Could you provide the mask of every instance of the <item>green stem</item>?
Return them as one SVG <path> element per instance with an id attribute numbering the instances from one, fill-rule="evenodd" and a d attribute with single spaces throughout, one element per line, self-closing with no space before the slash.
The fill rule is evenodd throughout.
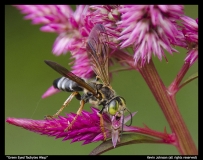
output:
<path id="1" fill-rule="evenodd" d="M 139 70 L 152 92 L 154 96 L 161 108 L 168 122 L 173 133 L 175 133 L 177 140 L 177 144 L 176 146 L 180 153 L 180 154 L 187 155 L 197 155 L 198 153 L 195 145 L 184 121 L 181 115 L 176 102 L 175 97 L 170 94 L 160 78 L 154 65 L 152 61 L 149 61 L 151 62 L 145 64 L 142 68 L 140 66 Z"/>

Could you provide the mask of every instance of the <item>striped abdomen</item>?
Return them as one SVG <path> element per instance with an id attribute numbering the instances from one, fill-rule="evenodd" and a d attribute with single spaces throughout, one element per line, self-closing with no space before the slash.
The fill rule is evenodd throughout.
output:
<path id="1" fill-rule="evenodd" d="M 65 77 L 60 77 L 62 78 L 59 78 L 55 80 L 54 79 L 53 85 L 54 87 L 60 90 L 70 92 L 79 91 L 83 91 L 83 88 L 81 87 L 75 82 Z"/>

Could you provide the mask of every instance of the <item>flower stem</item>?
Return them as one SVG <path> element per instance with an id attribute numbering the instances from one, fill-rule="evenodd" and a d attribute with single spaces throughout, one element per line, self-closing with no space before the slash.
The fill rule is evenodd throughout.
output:
<path id="1" fill-rule="evenodd" d="M 176 146 L 180 153 L 180 154 L 187 155 L 197 155 L 198 153 L 195 145 L 184 121 L 181 115 L 176 102 L 175 97 L 170 95 L 162 81 L 154 65 L 152 60 L 148 63 L 147 63 L 142 67 L 138 67 L 138 69 L 141 74 L 148 85 L 154 96 L 161 108 L 170 126 L 173 133 L 175 133 L 177 140 L 177 144 Z"/>
<path id="2" fill-rule="evenodd" d="M 174 134 L 169 134 L 165 131 L 167 130 L 165 128 L 164 132 L 160 132 L 153 130 L 149 128 L 145 125 L 145 127 L 144 128 L 135 126 L 129 126 L 131 127 L 125 126 L 125 131 L 139 133 L 145 134 L 151 136 L 162 139 L 162 142 L 165 143 L 169 144 L 176 145 L 176 140 L 174 136 Z"/>
<path id="3" fill-rule="evenodd" d="M 125 52 L 120 50 L 117 50 L 114 54 L 115 57 L 126 63 L 134 69 L 139 71 L 149 87 L 158 103 L 160 106 L 169 124 L 172 131 L 175 134 L 177 141 L 176 147 L 181 155 L 197 155 L 198 153 L 197 149 L 187 128 L 186 124 L 185 124 L 183 119 L 178 108 L 175 98 L 175 94 L 171 94 L 171 89 L 170 91 L 166 88 L 159 75 L 154 65 L 152 60 L 148 63 L 147 63 L 142 67 L 138 66 L 140 65 L 134 66 L 134 61 L 132 57 L 132 56 Z M 179 85 L 183 77 L 187 71 L 188 69 L 187 65 L 185 64 L 179 73 L 179 77 L 178 75 L 172 84 L 172 86 L 175 82 L 178 86 Z"/>
<path id="4" fill-rule="evenodd" d="M 174 80 L 168 88 L 169 94 L 171 95 L 175 95 L 180 88 L 179 87 L 180 84 L 182 80 L 187 72 L 189 68 L 189 63 L 187 63 L 185 62 L 182 67 L 181 69 Z"/>

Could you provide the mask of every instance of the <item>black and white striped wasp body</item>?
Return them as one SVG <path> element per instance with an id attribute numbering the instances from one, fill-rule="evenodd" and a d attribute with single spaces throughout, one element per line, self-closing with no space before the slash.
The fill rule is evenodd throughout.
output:
<path id="1" fill-rule="evenodd" d="M 83 91 L 84 94 L 82 95 L 79 94 L 75 96 L 78 100 L 82 100 L 82 99 L 86 102 L 84 103 L 89 103 L 95 106 L 105 105 L 107 101 L 107 100 L 111 99 L 115 96 L 115 92 L 111 89 L 108 87 L 104 87 L 103 84 L 101 84 L 96 81 L 85 82 L 85 79 L 84 82 L 89 84 L 92 88 L 98 92 L 98 94 L 100 94 L 102 95 L 102 99 L 101 100 L 93 95 L 92 92 L 90 92 L 86 89 L 80 86 L 76 82 L 71 80 L 71 79 L 64 77 L 62 77 L 55 80 L 54 79 L 53 86 L 56 88 L 63 91 L 70 92 L 78 92 Z"/>

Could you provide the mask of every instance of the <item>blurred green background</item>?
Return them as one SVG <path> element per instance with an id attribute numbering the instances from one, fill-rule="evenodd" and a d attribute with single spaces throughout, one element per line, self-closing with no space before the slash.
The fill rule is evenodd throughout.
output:
<path id="1" fill-rule="evenodd" d="M 52 85 L 52 81 L 61 76 L 53 70 L 48 67 L 43 60 L 53 60 L 70 69 L 69 62 L 69 54 L 58 57 L 52 54 L 52 47 L 57 35 L 52 33 L 47 33 L 39 31 L 40 25 L 32 25 L 30 20 L 23 20 L 23 16 L 14 6 L 5 6 L 5 95 L 5 118 L 10 117 L 22 118 L 43 119 L 44 115 L 53 114 L 58 110 L 69 95 L 69 93 L 61 92 L 45 99 L 41 99 L 41 95 Z M 140 126 L 144 123 L 151 128 L 159 131 L 163 131 L 164 127 L 170 132 L 169 126 L 152 94 L 144 81 L 138 72 L 132 71 L 127 71 L 114 74 L 112 84 L 117 93 L 125 98 L 127 102 L 127 107 L 133 112 L 138 111 L 133 120 L 133 125 Z M 70 141 L 62 142 L 62 139 L 55 139 L 52 137 L 42 136 L 9 124 L 5 123 L 5 155 L 87 155 L 101 142 L 81 146 L 82 142 L 78 142 L 70 144 Z M 194 80 L 183 88 L 177 95 L 178 106 L 196 144 L 198 147 L 198 80 Z M 136 144 L 117 148 L 106 153 L 104 155 L 118 154 L 123 155 L 173 155 L 178 154 L 175 147 L 169 145 L 143 144 Z M 154 62 L 164 83 L 168 86 L 174 78 L 182 66 L 186 51 L 178 48 L 180 53 L 172 56 L 166 53 L 169 62 L 161 61 L 153 57 Z M 185 14 L 193 18 L 197 18 L 198 14 L 198 5 L 185 6 Z M 80 103 L 74 99 L 71 104 L 61 115 L 65 115 L 68 112 L 76 112 Z M 198 69 L 198 61 L 191 68 L 186 77 L 199 70 Z M 84 110 L 91 110 L 87 104 Z"/>

